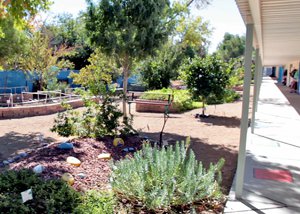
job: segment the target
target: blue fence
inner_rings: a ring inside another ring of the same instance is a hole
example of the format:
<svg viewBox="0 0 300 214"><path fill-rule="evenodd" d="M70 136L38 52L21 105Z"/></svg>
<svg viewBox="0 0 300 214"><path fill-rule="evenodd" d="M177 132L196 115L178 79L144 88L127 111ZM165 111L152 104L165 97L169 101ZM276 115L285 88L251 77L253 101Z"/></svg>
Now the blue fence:
<svg viewBox="0 0 300 214"><path fill-rule="evenodd" d="M21 93L23 89L21 87L27 86L29 92L32 92L34 87L34 83L37 78L38 77L33 77L25 74L21 71L0 71L0 93L9 93L11 92L8 88L15 88L12 92L13 93ZM57 76L58 81L63 81L67 83L72 87L76 87L78 85L74 85L73 82L72 78L69 78L69 74L71 73L71 70L66 70L68 71L63 70L65 71L60 71L58 75ZM77 73L80 72L76 70L72 70L73 72Z"/></svg>

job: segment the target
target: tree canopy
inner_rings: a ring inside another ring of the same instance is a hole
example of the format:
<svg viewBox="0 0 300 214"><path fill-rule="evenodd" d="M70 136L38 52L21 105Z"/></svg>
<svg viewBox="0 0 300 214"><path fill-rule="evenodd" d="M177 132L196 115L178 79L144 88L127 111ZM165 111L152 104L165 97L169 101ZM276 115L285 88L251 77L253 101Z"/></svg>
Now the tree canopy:
<svg viewBox="0 0 300 214"><path fill-rule="evenodd" d="M209 55L204 58L195 57L195 58L185 64L182 68L183 72L182 76L186 83L188 88L195 98L201 98L202 102L205 104L209 96L221 97L223 96L227 86L229 83L229 75L230 71L226 65L218 56L214 55Z"/></svg>
<svg viewBox="0 0 300 214"><path fill-rule="evenodd" d="M51 3L49 0L1 0L0 3L0 20L2 19L11 18L17 26L24 26L26 23L28 21L35 15L40 11L48 9ZM0 24L0 37L4 36L1 23Z"/></svg>
<svg viewBox="0 0 300 214"><path fill-rule="evenodd" d="M244 54L245 46L245 36L234 35L229 33L225 33L223 41L218 45L218 51L222 57L225 61L229 61L232 58L236 58L241 56Z"/></svg>
<svg viewBox="0 0 300 214"><path fill-rule="evenodd" d="M123 71L124 81L123 87L124 91L123 108L124 118L126 118L126 108L125 95L127 91L127 83L129 70L131 69L133 61L136 59L140 59L152 53L164 43L174 28L175 24L175 19L173 19L174 11L169 0L153 0L149 1L133 0L102 0L96 5L90 0L86 16L86 28L90 37L90 40L93 45L100 48L103 52L116 58L117 63L121 65Z"/></svg>

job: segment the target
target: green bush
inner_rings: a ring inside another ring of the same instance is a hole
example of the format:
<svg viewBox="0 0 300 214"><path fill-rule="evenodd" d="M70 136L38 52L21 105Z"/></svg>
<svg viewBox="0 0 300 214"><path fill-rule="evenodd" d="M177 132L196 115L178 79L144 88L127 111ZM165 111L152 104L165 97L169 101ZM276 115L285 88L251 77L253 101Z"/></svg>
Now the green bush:
<svg viewBox="0 0 300 214"><path fill-rule="evenodd" d="M80 195L74 190L68 186L65 182L58 180L51 180L45 181L33 173L32 171L26 169L18 171L6 171L0 174L0 213L8 213L12 214L17 213L28 213L32 214L37 213L71 213L74 209L80 202ZM22 204L21 196L21 192L31 188L32 189L33 195L33 199Z"/></svg>
<svg viewBox="0 0 300 214"><path fill-rule="evenodd" d="M86 193L83 197L83 202L76 208L75 212L76 214L80 214L84 213L85 214L92 214L96 213L103 214L112 214L114 213L114 209L116 205L116 200L113 194L109 192L103 192L91 191Z"/></svg>
<svg viewBox="0 0 300 214"><path fill-rule="evenodd" d="M159 90L154 90L145 92L140 98L142 99L153 100L168 100L169 95L173 95L173 102L172 104L174 108L178 109L179 112L190 110L201 107L202 103L201 102L197 102L193 100L188 90L179 90L165 89L166 88Z"/></svg>
<svg viewBox="0 0 300 214"><path fill-rule="evenodd" d="M84 99L84 102L86 109L82 112L71 110L69 106L63 105L67 110L58 114L57 118L55 118L54 125L51 129L52 132L57 132L59 135L67 137L69 136L92 137L101 137L109 135L117 135L119 131L123 133L121 129L120 131L121 125L119 119L122 115L122 114L114 104L109 96L104 96L100 103L94 102L88 98ZM123 126L124 129L130 129L129 125L124 123Z"/></svg>
<svg viewBox="0 0 300 214"><path fill-rule="evenodd" d="M118 198L128 200L134 204L141 204L146 210L153 211L163 209L169 210L173 207L182 207L201 200L210 199L220 200L222 196L219 185L221 181L221 169L224 163L224 159L221 159L216 165L211 164L208 170L204 169L202 163L197 161L192 150L187 151L184 144L177 143L174 148L171 146L165 149L152 148L148 145L144 146L142 150L135 153L133 158L127 159L114 163L112 174L112 187Z"/></svg>
<svg viewBox="0 0 300 214"><path fill-rule="evenodd" d="M223 95L223 97L219 98L221 97L217 97L213 95L212 95L208 97L207 102L209 104L218 104L227 103L231 103L238 100L241 96L235 91L230 89L226 89Z"/></svg>

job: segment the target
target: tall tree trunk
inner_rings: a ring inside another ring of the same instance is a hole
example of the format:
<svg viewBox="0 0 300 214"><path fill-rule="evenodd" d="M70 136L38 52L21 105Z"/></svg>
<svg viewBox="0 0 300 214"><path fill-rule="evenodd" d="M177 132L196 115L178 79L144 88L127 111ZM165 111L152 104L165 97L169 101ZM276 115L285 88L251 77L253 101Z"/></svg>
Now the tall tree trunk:
<svg viewBox="0 0 300 214"><path fill-rule="evenodd" d="M123 66L123 120L126 121L127 119L127 89L128 79L129 65L129 61L128 57L125 57L125 58L124 62L122 66Z"/></svg>

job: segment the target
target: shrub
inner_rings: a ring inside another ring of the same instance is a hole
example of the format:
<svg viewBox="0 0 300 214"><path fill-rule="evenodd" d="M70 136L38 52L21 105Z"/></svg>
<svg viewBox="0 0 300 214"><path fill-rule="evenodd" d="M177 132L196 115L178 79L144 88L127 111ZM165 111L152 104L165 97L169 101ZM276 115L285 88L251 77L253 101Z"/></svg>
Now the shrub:
<svg viewBox="0 0 300 214"><path fill-rule="evenodd" d="M75 212L76 214L87 213L93 214L94 213L109 214L113 214L114 213L114 209L116 205L116 200L113 194L109 192L104 192L90 191L85 194L82 199L83 199L82 203L76 208Z"/></svg>
<svg viewBox="0 0 300 214"><path fill-rule="evenodd" d="M192 150L187 151L184 145L177 143L174 148L171 146L165 149L160 150L156 147L144 146L142 150L135 153L133 158L127 159L114 163L112 174L112 186L113 190L119 198L128 200L134 204L141 204L149 211L156 211L160 209L169 210L175 206L186 206L198 201L208 199L220 199L222 195L219 185L221 181L221 169L224 163L224 159L221 159L216 165L211 164L208 170L204 169L202 163L197 161Z"/></svg>
<svg viewBox="0 0 300 214"><path fill-rule="evenodd" d="M240 98L240 94L239 94L235 91L230 89L226 89L224 93L223 97L217 97L213 95L209 96L207 100L207 103L210 104L215 104L230 103L236 101Z"/></svg>
<svg viewBox="0 0 300 214"><path fill-rule="evenodd" d="M84 111L80 112L73 110L71 110L69 106L63 105L68 110L65 112L59 113L57 119L56 117L54 125L51 129L51 131L56 132L60 135L66 137L70 136L91 137L102 137L108 135L117 135L118 131L121 126L119 120L122 114L115 105L113 105L111 98L108 96L104 96L101 103L94 102L88 98L84 99L86 109ZM128 129L129 125L128 127L125 123L124 127Z"/></svg>
<svg viewBox="0 0 300 214"><path fill-rule="evenodd" d="M229 74L232 68L232 67L225 63L217 56L213 55L202 58L196 57L190 61L187 61L182 67L182 77L185 81L189 90L193 95L194 98L201 98L201 101L207 104L207 100L209 96L214 96L221 100L224 95L225 91L229 84ZM202 116L205 113L203 107Z"/></svg>
<svg viewBox="0 0 300 214"><path fill-rule="evenodd" d="M75 207L79 204L80 200L80 195L74 190L68 186L65 182L58 180L51 180L45 181L40 178L31 171L26 169L18 171L6 171L0 174L0 213L28 213L32 214L37 213L71 213ZM22 204L21 197L21 192L31 188L33 193L33 199Z"/></svg>
<svg viewBox="0 0 300 214"><path fill-rule="evenodd" d="M157 100L168 100L168 98L169 94L173 95L173 104L172 102L173 107L177 109L181 112L194 109L199 108L202 104L193 100L188 90L178 90L166 89L162 89L160 90L156 90L148 91L142 95L141 95L140 99Z"/></svg>

